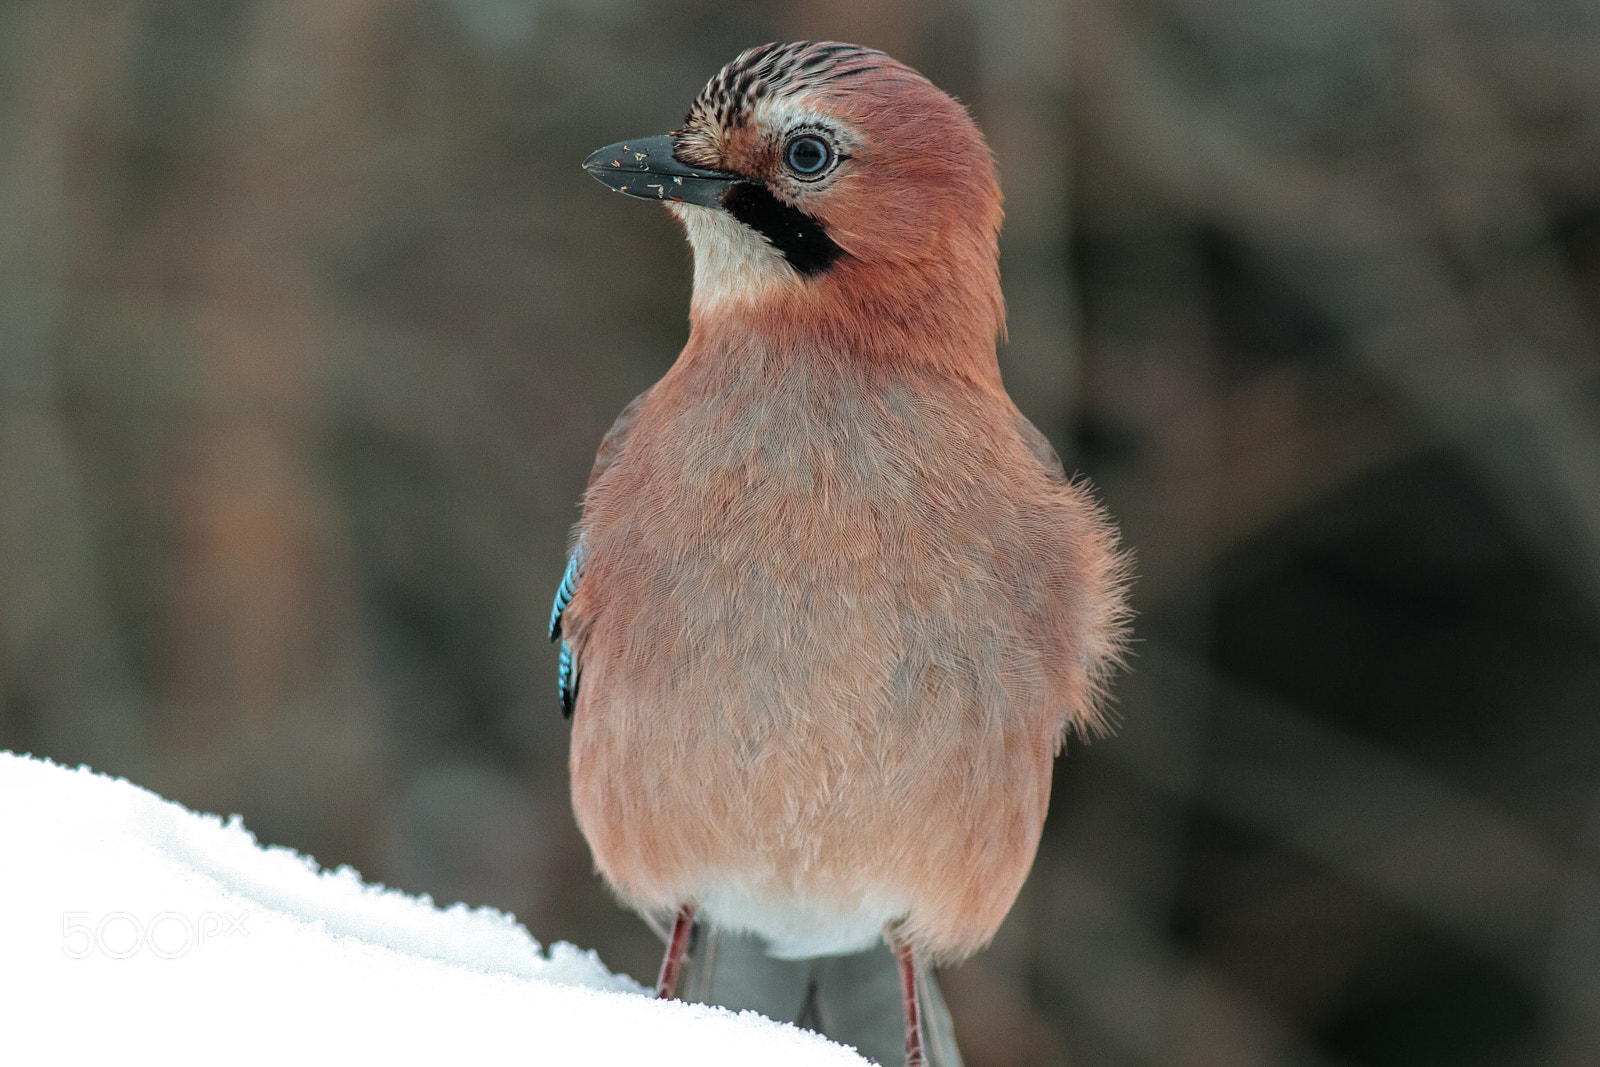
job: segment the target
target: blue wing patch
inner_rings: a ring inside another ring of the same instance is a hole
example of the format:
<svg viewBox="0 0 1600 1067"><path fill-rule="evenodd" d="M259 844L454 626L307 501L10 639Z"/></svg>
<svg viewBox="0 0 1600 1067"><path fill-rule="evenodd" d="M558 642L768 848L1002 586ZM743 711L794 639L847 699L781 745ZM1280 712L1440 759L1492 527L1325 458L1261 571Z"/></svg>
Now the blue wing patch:
<svg viewBox="0 0 1600 1067"><path fill-rule="evenodd" d="M571 719L574 711L578 690L578 675L575 658L569 646L563 641L560 649L558 675L560 704L564 718Z"/></svg>
<svg viewBox="0 0 1600 1067"><path fill-rule="evenodd" d="M574 549L557 590L549 625L549 639L553 642L561 640L558 672L559 694L563 717L568 719L572 717L577 698L579 673L576 657L568 643L562 639L562 615L573 599L581 575L582 563L582 545Z"/></svg>
<svg viewBox="0 0 1600 1067"><path fill-rule="evenodd" d="M552 643L561 637L561 624L562 614L570 604L575 593L581 572L582 558L582 549L581 545L574 549L558 587L549 623L549 639Z"/></svg>

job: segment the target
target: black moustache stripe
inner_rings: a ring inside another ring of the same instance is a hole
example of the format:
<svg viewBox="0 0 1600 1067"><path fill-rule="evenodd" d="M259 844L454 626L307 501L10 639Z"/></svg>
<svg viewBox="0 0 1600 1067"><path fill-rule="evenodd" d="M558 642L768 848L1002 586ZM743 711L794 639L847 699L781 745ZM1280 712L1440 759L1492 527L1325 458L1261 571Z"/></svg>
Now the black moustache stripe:
<svg viewBox="0 0 1600 1067"><path fill-rule="evenodd" d="M762 234L785 258L793 268L808 277L820 274L846 253L827 234L822 224L811 216L778 200L762 184L740 182L729 187L723 198L723 207L736 219Z"/></svg>

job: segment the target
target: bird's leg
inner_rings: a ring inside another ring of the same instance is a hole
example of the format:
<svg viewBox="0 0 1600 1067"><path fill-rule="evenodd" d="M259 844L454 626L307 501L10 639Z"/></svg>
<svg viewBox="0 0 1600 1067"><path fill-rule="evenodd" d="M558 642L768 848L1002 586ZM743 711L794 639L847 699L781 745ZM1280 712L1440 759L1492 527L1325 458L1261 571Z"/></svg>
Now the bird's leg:
<svg viewBox="0 0 1600 1067"><path fill-rule="evenodd" d="M674 999L685 950L688 945L697 909L692 905L683 905L678 908L656 986L656 997L663 999Z"/></svg>
<svg viewBox="0 0 1600 1067"><path fill-rule="evenodd" d="M922 1043L920 1002L919 1001L913 947L901 936L898 926L890 931L890 942L897 960L899 972L905 1023L906 1067L927 1067Z"/></svg>

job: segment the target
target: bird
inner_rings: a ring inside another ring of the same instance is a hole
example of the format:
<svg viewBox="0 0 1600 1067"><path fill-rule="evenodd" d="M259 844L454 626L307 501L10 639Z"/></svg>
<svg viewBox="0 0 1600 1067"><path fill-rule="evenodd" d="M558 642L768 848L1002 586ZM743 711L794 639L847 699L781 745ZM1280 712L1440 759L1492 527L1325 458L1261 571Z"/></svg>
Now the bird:
<svg viewBox="0 0 1600 1067"><path fill-rule="evenodd" d="M694 252L688 342L664 376L625 408L599 445L551 617L550 638L560 644L559 697L571 724L570 773L573 810L602 878L623 903L671 928L656 994L674 997L691 936L699 928L756 938L774 959L826 959L888 945L899 981L906 1064L927 1063L922 974L968 957L991 940L1030 871L1045 819L1054 761L1068 737L1107 732L1106 690L1126 647L1128 560L1109 517L1005 391L996 354L1006 321L997 256L1003 204L991 150L967 109L910 67L872 48L836 42L794 42L747 49L708 81L677 131L608 145L584 160L585 171L615 191L666 205Z"/></svg>

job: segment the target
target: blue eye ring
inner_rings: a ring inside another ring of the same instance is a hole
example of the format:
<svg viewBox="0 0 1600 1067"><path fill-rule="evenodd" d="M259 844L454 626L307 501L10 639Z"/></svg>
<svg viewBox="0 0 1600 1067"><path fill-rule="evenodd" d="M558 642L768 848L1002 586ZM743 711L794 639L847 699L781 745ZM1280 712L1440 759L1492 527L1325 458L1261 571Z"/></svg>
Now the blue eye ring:
<svg viewBox="0 0 1600 1067"><path fill-rule="evenodd" d="M836 158L834 150L827 140L815 133L805 133L791 139L785 147L784 160L789 169L801 178L815 178L827 171Z"/></svg>

